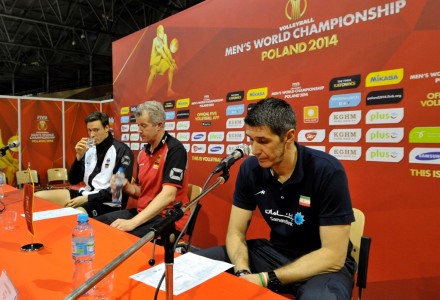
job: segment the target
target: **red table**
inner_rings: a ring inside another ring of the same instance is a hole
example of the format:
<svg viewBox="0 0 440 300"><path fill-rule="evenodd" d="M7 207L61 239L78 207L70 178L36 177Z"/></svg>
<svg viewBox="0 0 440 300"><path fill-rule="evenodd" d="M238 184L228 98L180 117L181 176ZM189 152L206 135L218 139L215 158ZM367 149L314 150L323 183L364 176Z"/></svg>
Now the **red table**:
<svg viewBox="0 0 440 300"><path fill-rule="evenodd" d="M25 219L21 215L23 211L22 198L22 191L6 186L6 195L4 199L6 209L19 211L17 226L14 230L6 231L0 228L0 268L5 270L19 292L19 299L29 300L34 299L62 299L71 292L71 282L73 270L73 264L71 256L71 233L76 221L76 216L72 216L36 221L34 223L35 236L33 240L27 229ZM175 300L188 299L287 299L266 289L250 283L227 273L223 273L178 296L174 296ZM115 269L115 279L112 299L154 299L155 288L128 277L149 268L148 261L151 257L152 249L152 243L148 243L140 249ZM96 253L94 267L100 269L109 263L116 257L136 242L138 238L92 219L90 222L95 230ZM36 198L34 202L34 212L60 208L55 204ZM44 244L43 250L33 252L24 252L20 250L21 246L32 242ZM155 252L155 257L157 264L163 262L163 248L158 246ZM166 292L160 291L158 299L166 299Z"/></svg>

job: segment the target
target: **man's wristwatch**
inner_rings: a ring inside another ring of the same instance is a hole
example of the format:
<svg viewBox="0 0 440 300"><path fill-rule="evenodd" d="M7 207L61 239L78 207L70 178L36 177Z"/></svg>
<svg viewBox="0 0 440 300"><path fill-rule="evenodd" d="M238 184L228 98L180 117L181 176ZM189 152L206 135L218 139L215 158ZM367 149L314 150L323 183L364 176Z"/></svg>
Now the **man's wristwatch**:
<svg viewBox="0 0 440 300"><path fill-rule="evenodd" d="M280 289L282 285L280 281L277 277L273 270L268 272L268 277L267 288L275 292L278 292Z"/></svg>
<svg viewBox="0 0 440 300"><path fill-rule="evenodd" d="M238 270L234 273L237 277L241 277L243 275L251 274L251 272L249 270L245 269L240 269L242 270Z"/></svg>

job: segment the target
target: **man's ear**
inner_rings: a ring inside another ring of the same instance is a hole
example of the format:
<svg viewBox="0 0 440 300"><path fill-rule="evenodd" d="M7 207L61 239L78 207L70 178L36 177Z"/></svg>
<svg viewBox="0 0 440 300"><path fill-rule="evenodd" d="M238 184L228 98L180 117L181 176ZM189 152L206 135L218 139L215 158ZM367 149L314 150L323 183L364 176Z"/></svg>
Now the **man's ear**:
<svg viewBox="0 0 440 300"><path fill-rule="evenodd" d="M295 136L296 130L294 129L290 129L286 134L286 142L289 143L293 143L295 140Z"/></svg>

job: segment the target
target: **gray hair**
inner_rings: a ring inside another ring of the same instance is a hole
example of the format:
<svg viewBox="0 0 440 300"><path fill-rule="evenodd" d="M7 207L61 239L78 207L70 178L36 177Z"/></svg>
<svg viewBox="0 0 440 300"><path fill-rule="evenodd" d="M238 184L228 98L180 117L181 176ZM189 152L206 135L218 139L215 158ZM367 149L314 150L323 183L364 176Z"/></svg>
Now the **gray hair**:
<svg viewBox="0 0 440 300"><path fill-rule="evenodd" d="M162 123L162 127L166 126L165 125L165 112L162 103L161 103L157 101L151 100L143 103L137 106L137 108L135 112L135 117L139 117L143 115L143 111L144 113L145 111L148 116L150 122L155 125Z"/></svg>

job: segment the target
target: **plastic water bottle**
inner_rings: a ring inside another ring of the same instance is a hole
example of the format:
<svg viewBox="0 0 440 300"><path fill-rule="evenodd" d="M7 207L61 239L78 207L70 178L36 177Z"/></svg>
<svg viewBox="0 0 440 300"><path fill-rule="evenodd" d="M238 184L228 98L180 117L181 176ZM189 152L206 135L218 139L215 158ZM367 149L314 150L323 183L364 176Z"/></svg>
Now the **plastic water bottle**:
<svg viewBox="0 0 440 300"><path fill-rule="evenodd" d="M73 289L77 288L81 285L88 279L87 276L88 273L93 270L93 263L95 252L95 240L94 231L92 227L89 223L89 219L87 214L82 213L78 215L78 223L74 228L72 234L72 256L74 264L74 269L72 285Z"/></svg>
<svg viewBox="0 0 440 300"><path fill-rule="evenodd" d="M112 202L117 206L121 206L122 201L122 197L123 181L125 177L124 171L124 167L120 167L115 175L115 188L112 192Z"/></svg>
<svg viewBox="0 0 440 300"><path fill-rule="evenodd" d="M0 172L0 200L4 198L4 174L1 169Z"/></svg>

